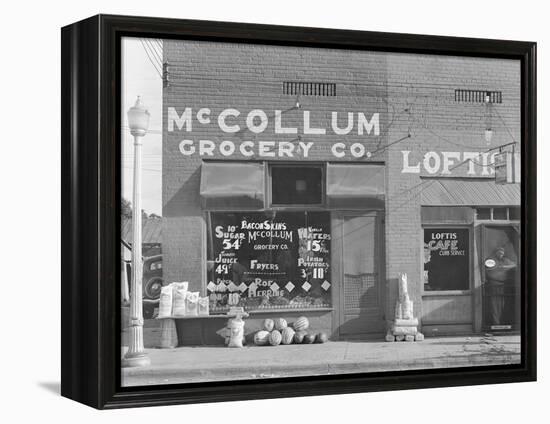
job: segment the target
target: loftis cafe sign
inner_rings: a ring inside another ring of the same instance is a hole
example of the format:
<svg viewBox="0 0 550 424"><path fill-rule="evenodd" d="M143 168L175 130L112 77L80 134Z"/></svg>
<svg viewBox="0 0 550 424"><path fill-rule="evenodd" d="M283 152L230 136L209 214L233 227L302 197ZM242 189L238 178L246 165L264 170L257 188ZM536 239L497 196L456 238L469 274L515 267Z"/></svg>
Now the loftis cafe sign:
<svg viewBox="0 0 550 424"><path fill-rule="evenodd" d="M179 142L179 149L182 155L213 156L219 154L226 156L241 155L245 157L283 158L287 157L291 158L300 155L305 158L309 157L310 151L316 142L301 139L301 135L328 136L333 135L380 136L380 113L366 114L362 112L331 112L330 126L319 126L312 123L314 116L310 111L297 109L299 126L294 126L284 119L285 111L277 110L270 117L264 110L256 109L243 113L235 108L227 108L215 115L208 107L195 110L187 106L182 112L173 107L167 107L167 124L168 132L192 132L198 128L210 125L217 126L224 134L243 135L239 141L225 140L216 143L212 140L185 138ZM364 142L346 143L337 141L331 144L331 152L335 158L353 157L360 158L368 155ZM277 135L286 135L290 138L294 137L293 141L258 140L258 136L266 131L271 123L273 127L273 133ZM292 120L296 124L296 113Z"/></svg>
<svg viewBox="0 0 550 424"><path fill-rule="evenodd" d="M474 176L490 176L494 175L494 170L493 165L496 152L446 151L429 151L421 155L416 152L401 150L402 158L402 173L407 173L429 175L449 175L456 174Z"/></svg>

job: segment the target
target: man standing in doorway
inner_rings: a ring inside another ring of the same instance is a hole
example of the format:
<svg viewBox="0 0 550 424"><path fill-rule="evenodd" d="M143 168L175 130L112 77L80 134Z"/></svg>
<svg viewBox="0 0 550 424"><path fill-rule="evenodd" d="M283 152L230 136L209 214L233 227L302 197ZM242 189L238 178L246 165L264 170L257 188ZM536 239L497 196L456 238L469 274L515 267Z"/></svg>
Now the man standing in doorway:
<svg viewBox="0 0 550 424"><path fill-rule="evenodd" d="M489 297L488 308L489 306L489 321L491 325L500 325L507 324L506 319L506 287L513 279L513 271L516 267L515 263L507 257L504 247L498 247L495 251L493 255L485 260L485 270L487 282L487 293Z"/></svg>

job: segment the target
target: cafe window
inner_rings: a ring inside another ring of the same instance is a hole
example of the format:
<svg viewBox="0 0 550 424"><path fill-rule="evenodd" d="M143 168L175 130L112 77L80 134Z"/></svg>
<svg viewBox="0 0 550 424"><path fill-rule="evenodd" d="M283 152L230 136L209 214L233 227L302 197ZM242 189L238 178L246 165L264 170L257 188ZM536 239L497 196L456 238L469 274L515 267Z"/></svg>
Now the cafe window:
<svg viewBox="0 0 550 424"><path fill-rule="evenodd" d="M469 230L466 228L424 228L424 291L443 291L468 290L470 286L470 251Z"/></svg>
<svg viewBox="0 0 550 424"><path fill-rule="evenodd" d="M324 189L323 184L323 166L310 166L301 164L300 166L273 165L270 167L271 179L271 197L272 205L319 205L323 204L323 193Z"/></svg>
<svg viewBox="0 0 550 424"><path fill-rule="evenodd" d="M326 212L284 212L267 211L263 212L212 212L208 213L207 272L208 277L207 290L212 311L222 311L231 306L242 306L247 310L270 309L316 308L329 307L331 302L330 261L331 236L330 227L330 214Z"/></svg>

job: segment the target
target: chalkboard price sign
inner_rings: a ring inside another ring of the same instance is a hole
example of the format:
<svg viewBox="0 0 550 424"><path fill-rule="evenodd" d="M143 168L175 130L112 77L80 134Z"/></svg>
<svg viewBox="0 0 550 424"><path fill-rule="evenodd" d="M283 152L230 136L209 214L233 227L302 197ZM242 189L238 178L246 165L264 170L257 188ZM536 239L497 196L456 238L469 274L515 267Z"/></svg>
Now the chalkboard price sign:
<svg viewBox="0 0 550 424"><path fill-rule="evenodd" d="M233 304L250 307L289 306L328 306L330 302L330 215L326 212L283 212L272 215L260 212L219 213L211 212L208 239L208 254L209 282L207 286L212 306L221 307Z"/></svg>

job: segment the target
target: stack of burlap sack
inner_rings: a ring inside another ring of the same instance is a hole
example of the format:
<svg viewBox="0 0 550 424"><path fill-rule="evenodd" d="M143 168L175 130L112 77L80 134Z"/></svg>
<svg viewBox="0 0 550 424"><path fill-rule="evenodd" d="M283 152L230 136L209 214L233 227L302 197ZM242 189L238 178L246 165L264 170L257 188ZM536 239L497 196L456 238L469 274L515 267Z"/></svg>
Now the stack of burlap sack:
<svg viewBox="0 0 550 424"><path fill-rule="evenodd" d="M209 315L209 301L208 297L200 297L199 292L192 292L188 291L189 282L174 282L161 288L158 318L172 318L183 317L202 316Z"/></svg>

